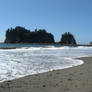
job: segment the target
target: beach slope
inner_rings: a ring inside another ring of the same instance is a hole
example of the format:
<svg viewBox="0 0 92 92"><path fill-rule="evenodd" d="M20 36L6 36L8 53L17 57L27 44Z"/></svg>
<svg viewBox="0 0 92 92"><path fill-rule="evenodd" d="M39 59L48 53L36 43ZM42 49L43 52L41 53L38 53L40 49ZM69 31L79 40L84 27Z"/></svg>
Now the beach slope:
<svg viewBox="0 0 92 92"><path fill-rule="evenodd" d="M29 76L22 78L10 81L7 81L0 84L0 92L92 92L92 57L88 57L86 58L81 58L85 63L82 65L66 69L53 71L51 72L44 73L35 75Z"/></svg>

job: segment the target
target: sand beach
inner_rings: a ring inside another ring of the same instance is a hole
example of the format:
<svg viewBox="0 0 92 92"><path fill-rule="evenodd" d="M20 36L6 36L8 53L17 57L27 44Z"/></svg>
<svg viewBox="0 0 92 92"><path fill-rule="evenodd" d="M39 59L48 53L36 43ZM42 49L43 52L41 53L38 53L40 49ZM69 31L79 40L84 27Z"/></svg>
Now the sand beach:
<svg viewBox="0 0 92 92"><path fill-rule="evenodd" d="M28 76L27 76L23 78L18 79L10 81L7 81L0 84L0 92L92 92L92 57L84 57L86 58L82 58L80 59L84 61L84 64L79 66L74 67L61 70L58 70L50 72L39 74Z"/></svg>

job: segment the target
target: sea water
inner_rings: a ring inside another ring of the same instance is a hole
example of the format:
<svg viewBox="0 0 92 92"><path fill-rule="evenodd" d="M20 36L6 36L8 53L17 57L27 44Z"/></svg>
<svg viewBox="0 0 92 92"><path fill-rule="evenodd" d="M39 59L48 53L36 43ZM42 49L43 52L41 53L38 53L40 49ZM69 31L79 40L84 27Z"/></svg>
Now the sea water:
<svg viewBox="0 0 92 92"><path fill-rule="evenodd" d="M46 72L54 70L67 68L77 66L82 64L85 63L81 60L75 59L77 58L89 56L92 56L92 47L83 47L85 46L73 47L64 46L54 45L46 45L24 44L0 44L0 48L17 48L15 49L0 49L0 82L7 81L5 80L10 80L22 77L29 75L31 75Z"/></svg>

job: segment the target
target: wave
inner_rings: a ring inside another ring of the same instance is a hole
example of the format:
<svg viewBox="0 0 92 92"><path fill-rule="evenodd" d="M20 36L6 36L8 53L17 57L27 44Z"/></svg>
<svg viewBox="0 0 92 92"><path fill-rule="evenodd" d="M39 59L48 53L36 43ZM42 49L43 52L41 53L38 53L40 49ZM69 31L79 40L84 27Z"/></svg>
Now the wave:
<svg viewBox="0 0 92 92"><path fill-rule="evenodd" d="M39 62L35 62L31 63L31 66L30 63L24 63L26 62L22 63L24 62L18 62L18 59L20 58L13 59L13 61L15 62L9 61L6 63L1 63L0 66L0 73L1 77L0 78L0 82L2 82L8 80L19 79L17 78L23 77L28 75L39 74L37 73L42 73L55 70L63 69L72 67L80 65L84 63L82 60L80 60L69 58L64 58L66 57L62 58L58 57L59 58L54 59L56 58L53 59L53 58L45 60L45 62L43 59L43 62L39 60L39 57L38 60L39 61L41 62L37 63ZM16 63L14 60L17 60ZM8 62L8 66L7 64Z"/></svg>
<svg viewBox="0 0 92 92"><path fill-rule="evenodd" d="M59 47L55 46L46 46L44 47L28 47L16 48L17 49L24 49L35 50L46 49L50 49L48 50L52 49L50 50L61 49L92 49L92 47L80 46L76 47L64 46Z"/></svg>
<svg viewBox="0 0 92 92"><path fill-rule="evenodd" d="M46 46L28 46L12 49L0 49L0 82L8 80L17 79L15 78L23 77L27 75L31 75L41 73L55 70L59 69L63 69L72 67L80 65L84 63L82 60L80 60L76 59L76 58L92 56L92 47L79 46L77 47L61 46L56 46L48 45L50 46L44 45Z"/></svg>
<svg viewBox="0 0 92 92"><path fill-rule="evenodd" d="M62 47L58 46L60 47L54 46L41 46L43 47L39 46L37 47L23 47L17 48L19 47L12 48L14 47L8 48L9 47L5 48L1 48L0 50L39 50L43 49L52 50L56 50L61 49L59 50L68 49L92 49L92 47L82 46L75 47L65 46L60 46Z"/></svg>

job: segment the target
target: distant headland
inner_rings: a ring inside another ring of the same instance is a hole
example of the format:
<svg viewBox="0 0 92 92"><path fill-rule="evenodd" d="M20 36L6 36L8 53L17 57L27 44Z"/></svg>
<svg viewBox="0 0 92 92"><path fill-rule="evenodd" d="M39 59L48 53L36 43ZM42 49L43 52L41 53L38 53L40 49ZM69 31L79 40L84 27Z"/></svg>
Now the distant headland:
<svg viewBox="0 0 92 92"><path fill-rule="evenodd" d="M40 30L35 29L34 31L29 31L31 30L25 29L26 28L19 26L14 27L16 28L11 28L7 30L6 31L6 37L4 42L7 43L32 43L47 44L55 44L56 43L54 39L54 37L52 33L48 33L45 29L38 29ZM71 45L76 45L77 43L74 37L70 32L68 32L64 33L62 36L61 34L61 38L59 42L57 42L57 44L61 44L66 45L66 44Z"/></svg>

